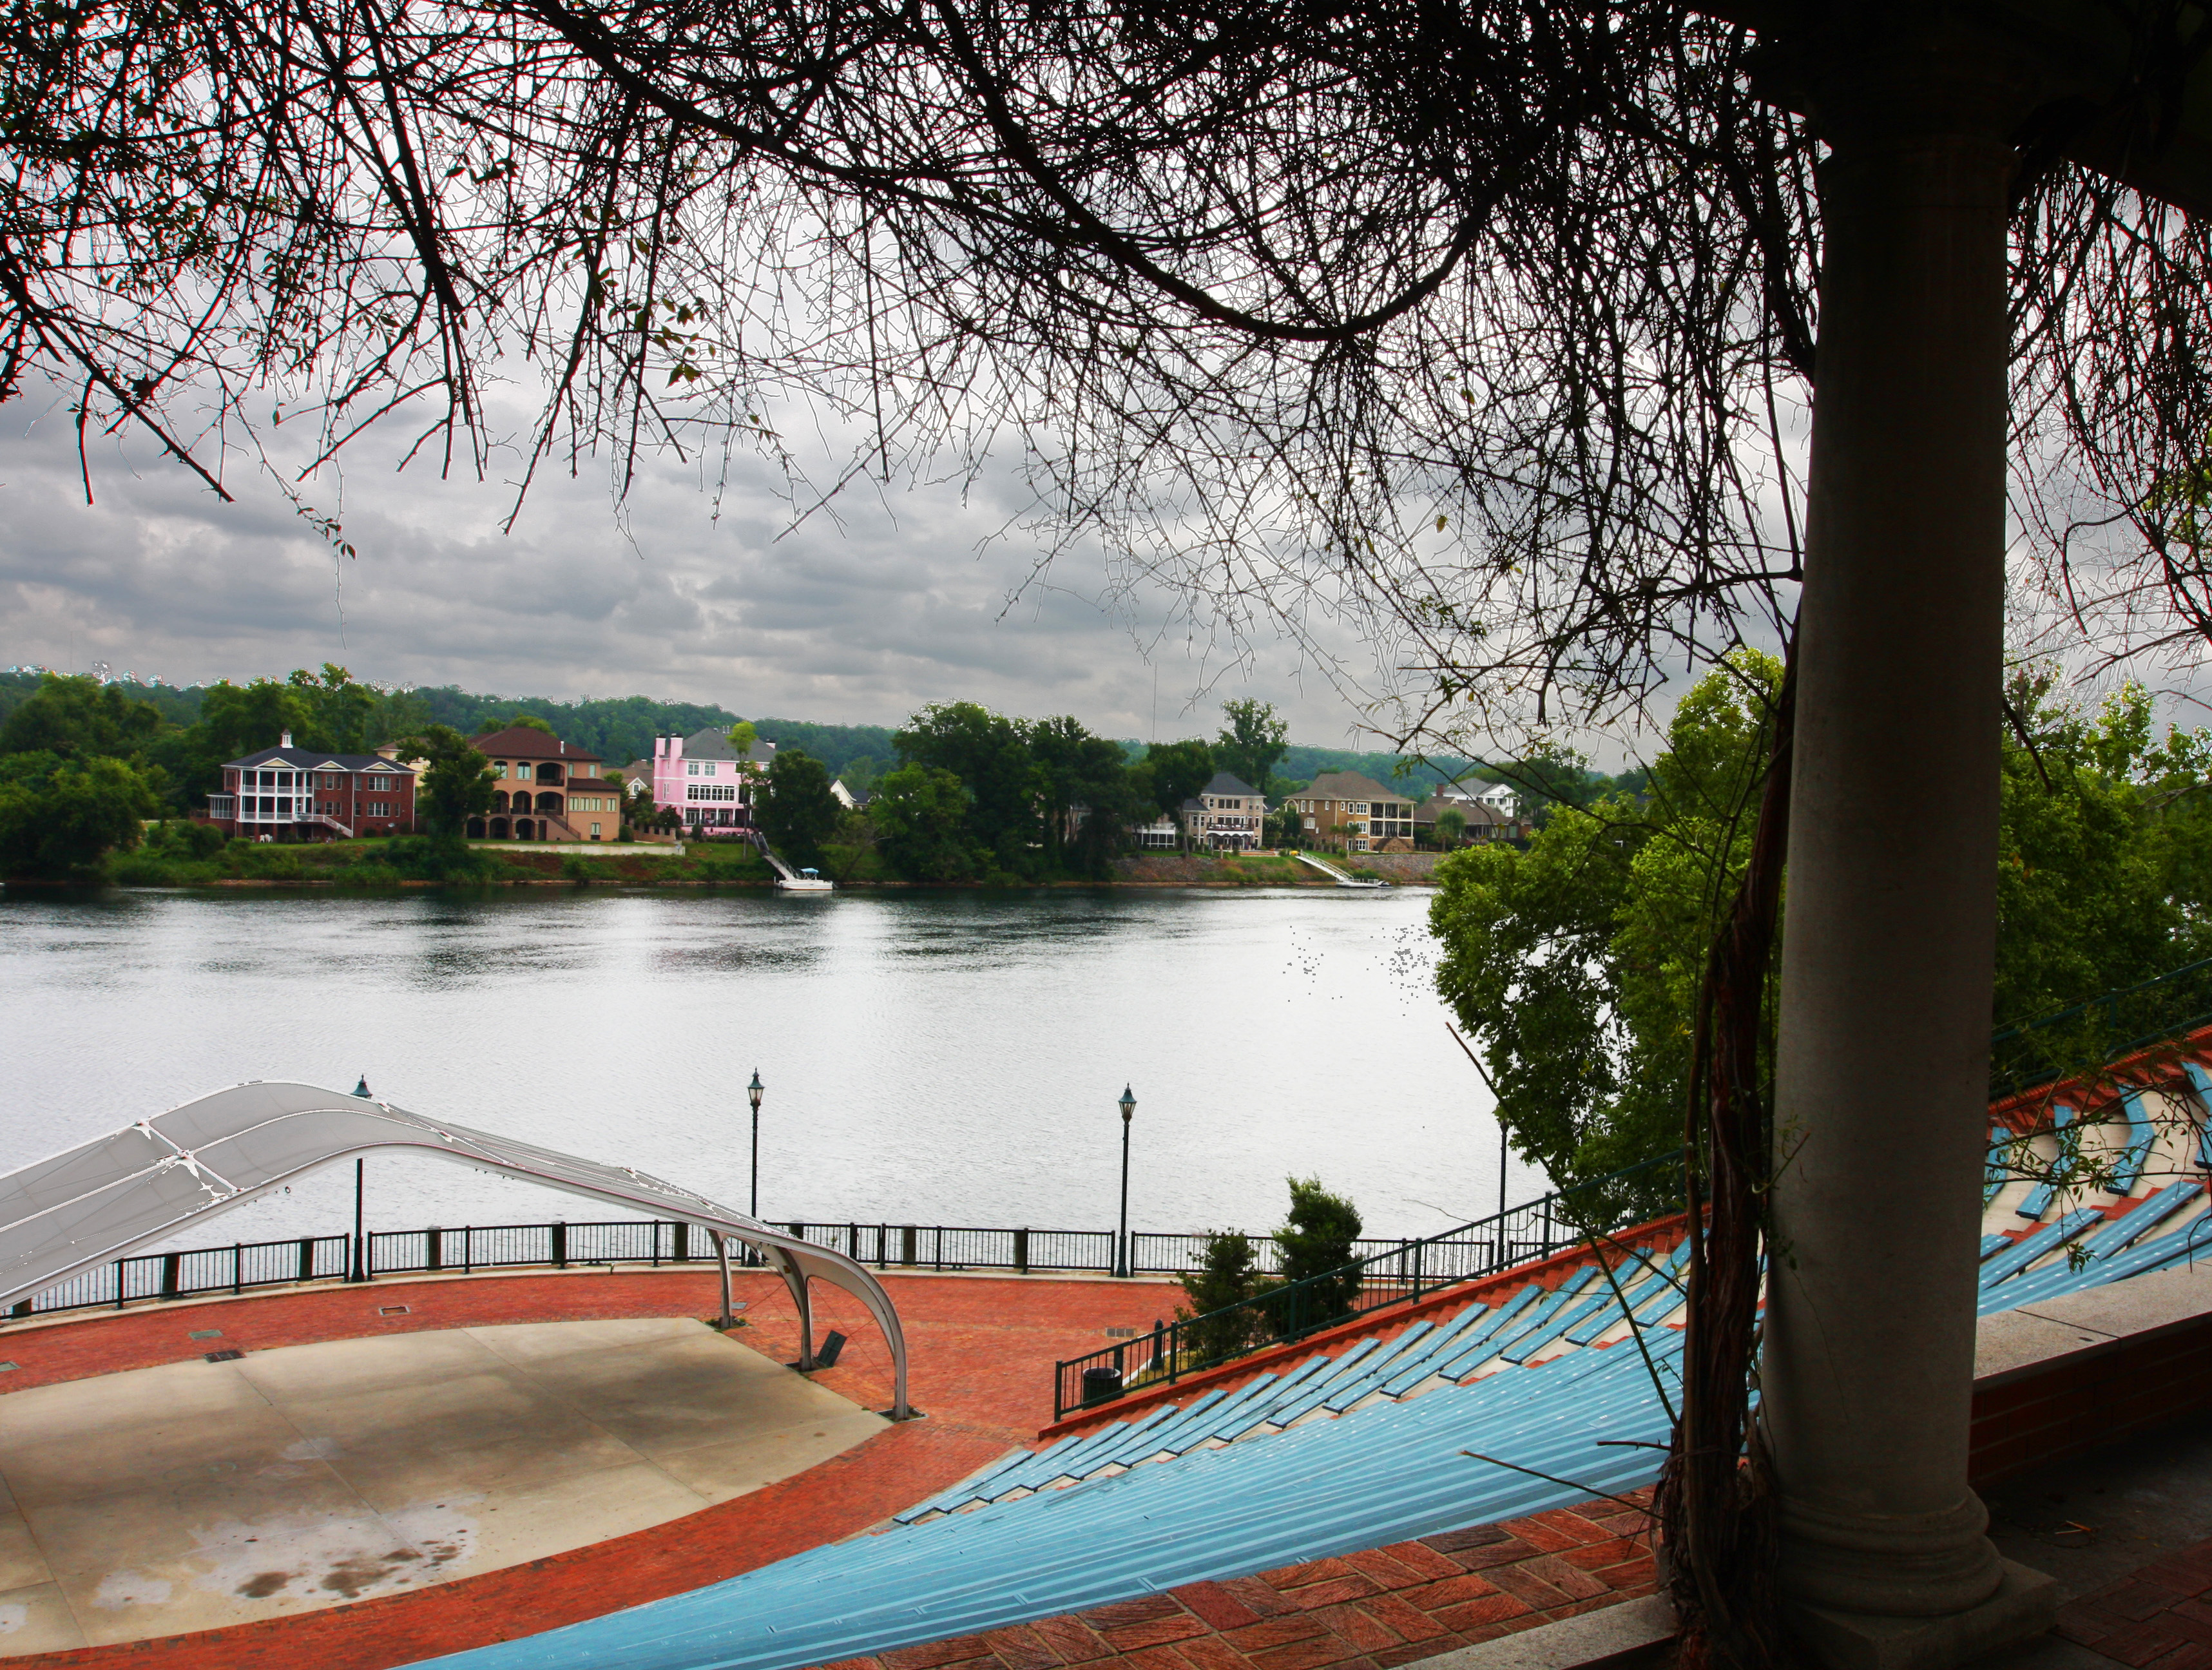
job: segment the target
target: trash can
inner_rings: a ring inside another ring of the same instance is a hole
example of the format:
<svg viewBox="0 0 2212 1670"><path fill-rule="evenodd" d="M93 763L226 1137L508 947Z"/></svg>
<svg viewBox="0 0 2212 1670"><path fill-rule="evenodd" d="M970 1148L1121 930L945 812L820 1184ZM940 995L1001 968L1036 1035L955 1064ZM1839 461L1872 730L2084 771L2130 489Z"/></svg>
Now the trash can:
<svg viewBox="0 0 2212 1670"><path fill-rule="evenodd" d="M1085 1406L1118 1398L1122 1393L1122 1375L1119 1369L1109 1366L1096 1366L1084 1369L1082 1375L1082 1404Z"/></svg>

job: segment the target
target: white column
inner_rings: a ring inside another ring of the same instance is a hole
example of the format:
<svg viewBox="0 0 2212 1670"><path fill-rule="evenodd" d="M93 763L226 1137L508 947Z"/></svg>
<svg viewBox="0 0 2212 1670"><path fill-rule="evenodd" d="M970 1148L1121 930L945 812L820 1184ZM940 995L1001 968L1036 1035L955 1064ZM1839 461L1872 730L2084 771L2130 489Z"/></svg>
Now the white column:
<svg viewBox="0 0 2212 1670"><path fill-rule="evenodd" d="M1781 997L1774 1218L1762 1406L1780 1484L1784 1587L1798 1630L1831 1664L1942 1667L2049 1625L2050 1584L1998 1559L1966 1473L1994 948L2005 501L2007 210L2017 88L1984 43L1888 39L1874 53L1830 55L1813 98L1830 155L1820 177L1825 234Z"/></svg>

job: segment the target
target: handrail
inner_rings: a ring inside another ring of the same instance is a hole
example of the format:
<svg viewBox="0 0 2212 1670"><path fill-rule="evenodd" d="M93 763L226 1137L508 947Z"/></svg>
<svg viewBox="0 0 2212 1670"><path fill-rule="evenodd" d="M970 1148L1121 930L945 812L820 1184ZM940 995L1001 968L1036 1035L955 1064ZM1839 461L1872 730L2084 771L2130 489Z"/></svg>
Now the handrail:
<svg viewBox="0 0 2212 1670"><path fill-rule="evenodd" d="M1995 1029L1991 1041L1990 1092L1993 1099L2018 1093L2096 1068L2151 1046L2181 1037L2212 1023L2212 957L2187 963L2165 974ZM2036 1046L2037 1035L2051 1032L2079 1020L2118 1026L2130 1035L2117 1040L2100 1036L2084 1041L2081 1060L2069 1062ZM2132 1000L2158 998L2179 990L2193 977L2203 985L2180 1017L2157 1014L2155 1002L2131 1017L2123 1012ZM2026 1060L2008 1063L2008 1045Z"/></svg>
<svg viewBox="0 0 2212 1670"><path fill-rule="evenodd" d="M1681 1164L1680 1149L1540 1197L1522 1205L1286 1284L1278 1284L1245 1299L1201 1315L1156 1321L1151 1333L1054 1364L1054 1418L1111 1400L1143 1384L1174 1382L1270 1345L1292 1341L1339 1323L1551 1255L1583 1241L1586 1224L1563 1237L1555 1234L1576 1216L1559 1210L1567 1198L1598 1190L1659 1167ZM1516 1225L1536 1231L1534 1236L1511 1234ZM1450 1257L1462 1251L1477 1254L1470 1260Z"/></svg>
<svg viewBox="0 0 2212 1670"><path fill-rule="evenodd" d="M685 1264L715 1261L705 1235L672 1219L435 1226L367 1232L357 1247L349 1234L327 1234L140 1254L100 1266L17 1303L3 1314L17 1319L57 1312L318 1280L587 1263ZM803 1219L775 1224L795 1237L886 1271L1001 1270L1014 1273L1108 1273L1116 1266L1114 1230L951 1225L909 1222ZM1132 1263L1143 1273L1172 1273L1187 1267L1203 1236L1133 1232ZM1368 1242L1386 1255L1413 1243Z"/></svg>

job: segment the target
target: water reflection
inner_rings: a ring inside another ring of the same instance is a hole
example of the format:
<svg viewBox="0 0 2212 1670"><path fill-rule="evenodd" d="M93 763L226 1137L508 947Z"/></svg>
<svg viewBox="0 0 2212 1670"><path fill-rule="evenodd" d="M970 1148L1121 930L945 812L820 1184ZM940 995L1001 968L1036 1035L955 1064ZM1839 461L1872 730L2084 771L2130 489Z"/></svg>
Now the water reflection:
<svg viewBox="0 0 2212 1670"><path fill-rule="evenodd" d="M1486 1094L1450 1041L1427 981L1426 895L1105 890L842 896L802 902L738 894L669 896L597 890L515 896L137 894L0 901L0 1029L12 1069L0 1164L15 1164L228 1082L281 1076L348 1088L358 1072L399 1103L681 1179L738 1202L750 1187L744 1082L756 1066L769 1089L762 1121L762 1205L774 1217L1093 1227L1111 1222L1118 1177L1118 1094L1126 1080L1139 1096L1132 1216L1144 1228L1263 1227L1279 1217L1285 1175L1316 1174L1353 1195L1377 1233L1418 1235L1495 1207L1497 1148ZM596 1215L594 1210L466 1169L398 1159L371 1162L370 1219L386 1227ZM325 1228L350 1213L349 1177L321 1176L238 1213L232 1233L252 1239ZM1541 1186L1516 1168L1516 1199Z"/></svg>

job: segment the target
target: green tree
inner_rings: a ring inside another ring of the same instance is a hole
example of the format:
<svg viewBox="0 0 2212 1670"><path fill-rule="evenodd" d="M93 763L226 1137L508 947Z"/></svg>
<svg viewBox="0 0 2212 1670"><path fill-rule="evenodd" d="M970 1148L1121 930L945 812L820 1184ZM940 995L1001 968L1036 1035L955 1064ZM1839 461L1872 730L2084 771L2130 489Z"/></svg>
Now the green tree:
<svg viewBox="0 0 2212 1670"><path fill-rule="evenodd" d="M1175 820L1182 828L1183 803L1197 795L1217 771L1212 750L1204 741L1193 739L1152 746L1134 771L1135 786L1147 810L1154 810Z"/></svg>
<svg viewBox="0 0 2212 1670"><path fill-rule="evenodd" d="M1455 850L1462 844L1468 825L1466 815L1455 806L1445 806L1438 811L1436 820L1436 833L1438 844L1447 851Z"/></svg>
<svg viewBox="0 0 2212 1670"><path fill-rule="evenodd" d="M131 850L141 842L144 821L160 808L157 786L142 769L121 759L97 756L68 760L50 750L11 754L0 762L0 878L95 880L109 853Z"/></svg>
<svg viewBox="0 0 2212 1670"><path fill-rule="evenodd" d="M1025 730L1042 798L1044 843L1053 869L1074 868L1096 878L1103 878L1119 845L1131 800L1130 771L1121 744L1093 734L1073 717L1063 717L1031 722ZM1080 824L1075 823L1078 808L1086 809Z"/></svg>
<svg viewBox="0 0 2212 1670"><path fill-rule="evenodd" d="M972 702L933 704L914 716L894 738L902 762L951 772L969 797L964 823L967 841L988 866L1024 876L1037 871L1045 839L1043 806L1048 786L1032 750L1026 726Z"/></svg>
<svg viewBox="0 0 2212 1670"><path fill-rule="evenodd" d="M1691 1006L1714 922L1749 851L1747 806L1767 738L1767 716L1782 671L1774 658L1741 651L1694 686L1677 707L1646 799L1602 797L1587 809L1559 804L1525 852L1499 842L1466 848L1440 862L1430 926L1443 945L1437 986L1486 1060L1499 1117L1517 1147L1562 1184L1618 1169L1680 1145Z"/></svg>
<svg viewBox="0 0 2212 1670"><path fill-rule="evenodd" d="M401 753L410 760L428 761L428 768L417 786L417 812L434 840L451 848L464 844L468 818L486 814L492 805L496 784L490 761L469 739L448 726L434 725L401 743Z"/></svg>
<svg viewBox="0 0 2212 1670"><path fill-rule="evenodd" d="M1188 1303L1176 1311L1177 1319L1186 1324L1181 1334L1189 1368L1234 1355L1252 1343L1261 1320L1257 1307L1247 1307L1226 1315L1212 1315L1250 1300L1264 1284L1256 1266L1256 1248L1249 1236L1241 1232L1214 1232L1207 1236L1198 1268L1178 1278Z"/></svg>
<svg viewBox="0 0 2212 1670"><path fill-rule="evenodd" d="M1772 658L1740 651L1693 687L1680 706L1640 792L1614 791L1584 808L1559 806L1524 852L1500 843L1466 848L1440 862L1430 926L1442 944L1437 984L1480 1052L1513 1144L1563 1184L1612 1172L1680 1145L1692 1015L1707 947L1750 849L1753 797L1781 667ZM2149 695L2130 686L2088 713L2054 699L2048 675L2022 675L2007 692L2018 726L2002 754L1995 1025L2051 1011L2164 973L2212 953L2212 738L2203 732L2154 737ZM1911 809L1898 809L1902 837Z"/></svg>
<svg viewBox="0 0 2212 1670"><path fill-rule="evenodd" d="M88 676L43 675L35 692L12 713L0 730L0 753L47 752L66 758L103 756L129 758L143 755L169 727L152 704L133 699L117 683L103 684Z"/></svg>
<svg viewBox="0 0 2212 1670"><path fill-rule="evenodd" d="M757 729L752 722L740 720L727 732L727 741L741 760L749 755L759 740Z"/></svg>
<svg viewBox="0 0 2212 1670"><path fill-rule="evenodd" d="M264 677L240 687L222 680L203 693L200 718L190 730L196 749L216 763L277 744L283 732L305 733L312 714L300 688Z"/></svg>
<svg viewBox="0 0 2212 1670"><path fill-rule="evenodd" d="M903 766L885 775L868 810L884 860L903 878L913 881L957 882L973 879L980 871L979 855L965 837L972 799L958 777L948 769L916 763Z"/></svg>
<svg viewBox="0 0 2212 1670"><path fill-rule="evenodd" d="M835 833L843 810L831 792L830 777L823 763L795 747L778 751L766 774L767 792L760 798L756 814L757 823L773 847L794 865L811 866L820 864L824 843Z"/></svg>
<svg viewBox="0 0 2212 1670"><path fill-rule="evenodd" d="M1273 768L1287 752L1287 721L1278 715L1271 704L1250 699L1227 701L1222 709L1230 722L1219 733L1212 752L1218 768L1234 774L1265 796L1269 792Z"/></svg>
<svg viewBox="0 0 2212 1670"><path fill-rule="evenodd" d="M1330 1277L1357 1258L1356 1243L1363 1226L1360 1215L1349 1199L1328 1191L1317 1178L1287 1179L1291 1202L1285 1223L1272 1236L1278 1248L1282 1284L1310 1282L1297 1297L1295 1309L1283 1309L1276 1321L1279 1331L1294 1326L1302 1329L1348 1313L1359 1290L1357 1272Z"/></svg>
<svg viewBox="0 0 2212 1670"><path fill-rule="evenodd" d="M386 699L374 688L355 682L346 667L325 662L319 674L301 668L292 672L287 683L299 693L304 717L300 740L305 744L339 753L364 754L382 740L378 722Z"/></svg>

